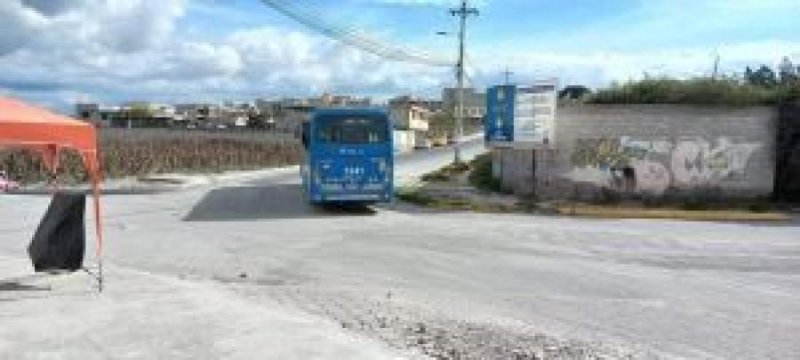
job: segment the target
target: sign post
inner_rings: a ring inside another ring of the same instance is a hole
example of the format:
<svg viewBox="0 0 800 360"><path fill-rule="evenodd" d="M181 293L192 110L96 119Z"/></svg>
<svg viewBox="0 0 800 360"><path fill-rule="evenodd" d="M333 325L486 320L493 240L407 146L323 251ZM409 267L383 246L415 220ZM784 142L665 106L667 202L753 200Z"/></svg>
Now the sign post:
<svg viewBox="0 0 800 360"><path fill-rule="evenodd" d="M557 103L557 83L555 79L545 81L541 81L529 86L507 85L500 85L489 88L487 92L487 114L485 128L485 140L488 146L501 151L500 156L502 161L502 149L530 150L532 157L532 177L531 194L535 194L536 172L536 150L551 148L555 141L555 126ZM501 165L501 179L504 172Z"/></svg>

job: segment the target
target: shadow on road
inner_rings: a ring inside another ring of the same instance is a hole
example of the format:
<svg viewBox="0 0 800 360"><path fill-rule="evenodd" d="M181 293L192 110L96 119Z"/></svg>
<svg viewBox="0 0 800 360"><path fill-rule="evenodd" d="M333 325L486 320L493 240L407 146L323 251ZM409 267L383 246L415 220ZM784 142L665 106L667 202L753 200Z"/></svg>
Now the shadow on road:
<svg viewBox="0 0 800 360"><path fill-rule="evenodd" d="M36 286L21 284L17 282L0 282L0 292L8 292L31 291L50 291L49 287L44 287Z"/></svg>
<svg viewBox="0 0 800 360"><path fill-rule="evenodd" d="M274 220L287 219L298 219L364 216L370 216L376 214L375 210L367 206L334 206L324 207L312 206L305 201L300 184L281 184L249 187L233 187L221 188L210 191L190 212L183 220L188 222L219 221Z"/></svg>

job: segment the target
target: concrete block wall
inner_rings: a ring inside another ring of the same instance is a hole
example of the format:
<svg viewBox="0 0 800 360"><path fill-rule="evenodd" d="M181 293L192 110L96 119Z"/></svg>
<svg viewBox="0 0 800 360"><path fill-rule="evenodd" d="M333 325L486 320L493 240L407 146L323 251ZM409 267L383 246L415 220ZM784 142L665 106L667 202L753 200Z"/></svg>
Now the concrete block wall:
<svg viewBox="0 0 800 360"><path fill-rule="evenodd" d="M665 198L750 198L771 196L774 182L777 110L767 107L692 106L682 105L582 105L558 108L555 148L537 151L535 178L531 177L532 152L528 150L499 150L498 158L504 171L502 179L503 185L522 195L534 194L539 199L569 199L596 200L612 194L618 196Z"/></svg>

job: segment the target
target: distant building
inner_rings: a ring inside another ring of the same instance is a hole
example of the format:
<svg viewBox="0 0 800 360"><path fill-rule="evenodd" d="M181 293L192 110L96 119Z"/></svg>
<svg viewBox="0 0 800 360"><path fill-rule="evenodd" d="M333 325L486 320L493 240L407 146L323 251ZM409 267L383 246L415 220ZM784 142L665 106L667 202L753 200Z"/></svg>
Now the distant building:
<svg viewBox="0 0 800 360"><path fill-rule="evenodd" d="M316 107L307 99L286 98L278 100L270 100L262 99L256 100L255 105L264 121L265 127L280 132L299 134L303 121L307 120L311 113Z"/></svg>
<svg viewBox="0 0 800 360"><path fill-rule="evenodd" d="M175 117L175 108L170 105L165 105L142 102L132 102L121 106L106 106L94 103L80 103L76 104L75 109L76 117L80 119L102 127L138 128L139 127L170 127Z"/></svg>
<svg viewBox="0 0 800 360"><path fill-rule="evenodd" d="M484 93L476 92L474 88L466 88L463 90L464 98L464 104L463 115L465 119L477 120L481 121L486 114L486 94ZM458 89L454 88L444 88L442 96L442 105L444 110L451 111L455 114L458 101Z"/></svg>
<svg viewBox="0 0 800 360"><path fill-rule="evenodd" d="M117 106L112 106L112 107L100 105L96 103L79 103L75 105L75 115L78 119L89 122L100 127L110 127L114 119L121 116L121 108Z"/></svg>
<svg viewBox="0 0 800 360"><path fill-rule="evenodd" d="M285 98L273 100L263 99L256 99L255 106L263 120L264 127L287 133L299 134L303 122L307 120L313 110L317 108L336 107L356 107L371 106L371 98L362 98L350 96L334 95L324 92L321 96L309 98Z"/></svg>
<svg viewBox="0 0 800 360"><path fill-rule="evenodd" d="M424 107L417 105L408 103L406 104L400 104L390 107L389 113L395 128L401 130L413 130L423 132L427 132L429 129L429 122L432 111Z"/></svg>
<svg viewBox="0 0 800 360"><path fill-rule="evenodd" d="M309 99L309 105L316 107L364 107L371 106L371 99L367 97L362 98L344 95L332 95L328 93L323 93L319 98L313 99Z"/></svg>
<svg viewBox="0 0 800 360"><path fill-rule="evenodd" d="M406 95L393 98L388 101L388 106L391 108L408 104L420 106L425 108L432 112L436 112L442 110L443 106L443 102L441 100L418 98L413 97Z"/></svg>
<svg viewBox="0 0 800 360"><path fill-rule="evenodd" d="M239 128L248 126L250 118L258 114L259 110L255 105L246 103L230 103L218 104L179 104L175 106L175 112L174 121L175 125L180 127L210 129L218 129Z"/></svg>

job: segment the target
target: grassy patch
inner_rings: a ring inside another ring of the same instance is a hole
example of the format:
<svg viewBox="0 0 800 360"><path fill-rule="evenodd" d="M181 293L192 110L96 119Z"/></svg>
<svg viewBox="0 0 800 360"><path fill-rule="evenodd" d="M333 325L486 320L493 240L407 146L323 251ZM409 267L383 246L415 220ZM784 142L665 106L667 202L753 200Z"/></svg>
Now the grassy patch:
<svg viewBox="0 0 800 360"><path fill-rule="evenodd" d="M791 218L786 214L774 212L756 212L744 210L695 210L660 208L661 209L647 208L592 205L580 204L567 204L557 208L559 214L586 217L615 219L622 218L657 219L670 219L696 221L787 221Z"/></svg>
<svg viewBox="0 0 800 360"><path fill-rule="evenodd" d="M396 198L401 201L407 202L415 205L439 210L450 211L470 211L484 213L500 213L514 211L514 208L505 207L497 205L478 203L470 201L466 199L446 197L435 197L425 192L424 188L402 188L397 190L396 194Z"/></svg>
<svg viewBox="0 0 800 360"><path fill-rule="evenodd" d="M468 178L470 184L475 187L482 190L492 192L502 192L501 182L493 177L492 170L492 158L491 154L483 154L474 159L471 164L472 170Z"/></svg>
<svg viewBox="0 0 800 360"><path fill-rule="evenodd" d="M456 177L470 170L471 168L469 164L462 162L452 163L435 171L428 173L423 175L421 179L427 182L447 182L452 180Z"/></svg>
<svg viewBox="0 0 800 360"><path fill-rule="evenodd" d="M396 194L396 198L402 201L421 206L444 210L469 210L472 208L472 204L466 200L450 198L437 198L430 195L420 188L402 188L397 190Z"/></svg>
<svg viewBox="0 0 800 360"><path fill-rule="evenodd" d="M398 188L395 194L395 197L400 200L417 205L424 206L429 206L436 202L434 198L417 188Z"/></svg>

